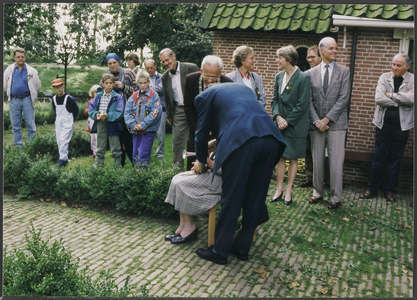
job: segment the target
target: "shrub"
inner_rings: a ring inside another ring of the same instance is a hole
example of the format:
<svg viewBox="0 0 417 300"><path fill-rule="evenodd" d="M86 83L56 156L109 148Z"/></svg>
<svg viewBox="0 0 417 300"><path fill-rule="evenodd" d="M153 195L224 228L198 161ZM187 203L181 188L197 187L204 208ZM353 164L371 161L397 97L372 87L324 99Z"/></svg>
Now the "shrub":
<svg viewBox="0 0 417 300"><path fill-rule="evenodd" d="M10 114L8 110L7 111L5 110L3 115L4 117L3 116L4 121L3 119L4 123L3 121L4 126L4 130L8 130L9 128L10 126L11 128Z"/></svg>
<svg viewBox="0 0 417 300"><path fill-rule="evenodd" d="M25 182L32 192L39 195L52 195L56 189L56 184L61 175L61 168L57 168L52 161L52 157L50 155L46 155L41 158L36 160L30 164L30 167L27 173L27 177Z"/></svg>
<svg viewBox="0 0 417 300"><path fill-rule="evenodd" d="M10 254L5 246L4 251L4 294L10 296L59 296L124 297L131 295L131 287L128 283L129 277L125 280L125 284L123 288L119 289L115 283L110 272L106 271L101 272L96 280L92 280L92 273L87 266L79 271L79 258L74 262L70 253L66 252L62 238L58 241L54 241L50 247L51 237L44 241L40 238L41 230L35 231L33 224L30 232L30 236L25 235L26 246L24 250L14 249Z"/></svg>
<svg viewBox="0 0 417 300"><path fill-rule="evenodd" d="M25 142L25 147L30 158L30 159L34 160L38 157L42 158L42 157L46 155L50 155L56 161L59 157L58 148L55 136L54 134L46 134L42 135L37 135L35 139L30 142Z"/></svg>
<svg viewBox="0 0 417 300"><path fill-rule="evenodd" d="M51 149L56 146L51 136L43 136L22 148L7 145L4 156L5 166L5 186L17 188L21 197L26 197L35 194L66 199L100 207L106 205L127 213L161 215L167 217L177 216L178 212L174 210L172 206L164 202L173 176L179 172L177 167L162 165L158 162L150 164L147 171L142 171L138 174L132 169L115 167L112 163L101 168L76 166L72 169L66 168L57 168L54 164L58 155L56 149L50 154Z"/></svg>
<svg viewBox="0 0 417 300"><path fill-rule="evenodd" d="M46 134L42 135L39 135L29 143L28 141L24 146L28 149L28 153L31 159L35 159L36 155L42 157L46 155L50 155L54 161L59 159L58 147L56 140L55 134ZM68 148L68 154L70 158L74 157L78 157L82 156L89 155L90 151L90 137L80 132L74 131Z"/></svg>
<svg viewBox="0 0 417 300"><path fill-rule="evenodd" d="M3 163L4 181L4 185L9 187L13 187L17 188L20 184L26 180L28 168L30 163L30 159L28 154L25 148L21 148L13 144L4 147L4 159Z"/></svg>

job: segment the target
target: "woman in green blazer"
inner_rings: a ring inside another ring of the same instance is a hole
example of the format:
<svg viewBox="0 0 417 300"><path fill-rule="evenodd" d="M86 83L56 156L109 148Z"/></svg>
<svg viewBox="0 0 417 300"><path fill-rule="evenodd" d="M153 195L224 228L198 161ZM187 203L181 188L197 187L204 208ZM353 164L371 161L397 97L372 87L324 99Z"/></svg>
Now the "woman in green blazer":
<svg viewBox="0 0 417 300"><path fill-rule="evenodd" d="M287 146L277 166L277 190L270 202L276 202L281 200L283 192L283 184L286 159L289 159L288 181L283 204L288 205L292 203L292 199L291 195L293 182L297 172L299 158L304 158L306 150L306 143L309 127L310 84L310 77L304 73L295 65L299 56L294 46L286 46L277 50L277 59L279 72L275 77L273 98L271 102L273 118L275 119Z"/></svg>

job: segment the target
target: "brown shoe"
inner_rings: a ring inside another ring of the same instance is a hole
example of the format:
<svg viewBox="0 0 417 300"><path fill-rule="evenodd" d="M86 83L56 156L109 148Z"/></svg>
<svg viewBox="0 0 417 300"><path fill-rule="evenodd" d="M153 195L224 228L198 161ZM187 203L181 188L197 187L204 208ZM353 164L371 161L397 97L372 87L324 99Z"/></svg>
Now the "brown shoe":
<svg viewBox="0 0 417 300"><path fill-rule="evenodd" d="M359 196L360 199L370 199L376 196L377 194L377 192L372 192L368 190L366 191Z"/></svg>
<svg viewBox="0 0 417 300"><path fill-rule="evenodd" d="M395 197L393 193L392 192L389 192L385 193L386 200L389 202L395 202Z"/></svg>
<svg viewBox="0 0 417 300"><path fill-rule="evenodd" d="M299 185L299 187L303 187L303 188L307 187L311 187L312 185L312 181L308 179L304 181L302 181Z"/></svg>
<svg viewBox="0 0 417 300"><path fill-rule="evenodd" d="M323 199L322 197L318 197L318 198L313 196L309 199L309 203L311 204L315 204L318 203L319 200L323 200Z"/></svg>
<svg viewBox="0 0 417 300"><path fill-rule="evenodd" d="M336 209L340 206L341 202L337 202L339 203L331 203L328 205L328 209Z"/></svg>

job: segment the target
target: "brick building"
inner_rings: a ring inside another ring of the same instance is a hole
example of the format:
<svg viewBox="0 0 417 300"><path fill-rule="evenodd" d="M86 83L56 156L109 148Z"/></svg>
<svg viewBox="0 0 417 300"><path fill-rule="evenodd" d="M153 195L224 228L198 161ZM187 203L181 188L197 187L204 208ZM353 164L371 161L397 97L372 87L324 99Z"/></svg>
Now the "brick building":
<svg viewBox="0 0 417 300"><path fill-rule="evenodd" d="M267 98L267 111L271 110L270 103L273 93L274 77L278 71L276 61L276 50L282 46L293 45L299 53L299 66L303 70L309 67L305 60L307 48L316 44L325 36L332 36L338 43L338 63L351 69L352 89L349 113L349 127L347 135L344 175L345 182L367 182L369 178L371 162L374 151L375 126L371 123L376 105L374 97L379 76L383 73L391 71L391 61L394 55L400 52L408 53L413 61L414 41L414 5L352 5L272 4L210 4L200 24L201 28L214 31L213 54L222 57L224 64L224 72L228 73L235 68L231 61L233 52L239 45L247 45L253 47L256 61L255 72L263 77ZM413 171L412 167L414 133L412 129L405 152L399 179L402 187L412 188ZM413 63L409 71L413 72Z"/></svg>

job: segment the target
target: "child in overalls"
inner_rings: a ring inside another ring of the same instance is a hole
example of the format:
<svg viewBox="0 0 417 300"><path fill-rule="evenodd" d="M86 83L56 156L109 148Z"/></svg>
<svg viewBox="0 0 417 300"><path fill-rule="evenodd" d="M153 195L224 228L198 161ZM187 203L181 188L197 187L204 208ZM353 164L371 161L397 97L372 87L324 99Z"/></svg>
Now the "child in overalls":
<svg viewBox="0 0 417 300"><path fill-rule="evenodd" d="M68 146L72 136L73 131L73 127L75 119L78 114L79 109L74 98L65 92L65 87L62 79L56 79L52 81L52 87L56 94L53 98L52 105L55 112L56 113L55 130L59 153L59 163L55 166L62 167L67 166L68 160Z"/></svg>
<svg viewBox="0 0 417 300"><path fill-rule="evenodd" d="M145 71L140 71L137 76L136 82L139 87L139 90L133 93L131 97L127 101L124 114L125 123L129 130L133 136L133 151L132 156L137 170L144 169L149 162L151 154L155 134L159 127L161 119L162 108L157 92L149 87L150 79L149 73Z"/></svg>

